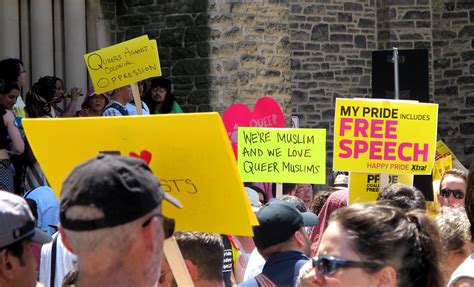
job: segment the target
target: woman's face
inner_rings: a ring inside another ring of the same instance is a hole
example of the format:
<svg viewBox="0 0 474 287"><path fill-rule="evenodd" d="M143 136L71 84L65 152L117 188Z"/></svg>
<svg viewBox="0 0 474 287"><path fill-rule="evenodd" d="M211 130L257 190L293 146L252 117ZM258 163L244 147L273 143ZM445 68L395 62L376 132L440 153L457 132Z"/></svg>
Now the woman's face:
<svg viewBox="0 0 474 287"><path fill-rule="evenodd" d="M59 80L57 80L55 86L55 96L53 97L58 98L62 98L64 94L63 85L61 81Z"/></svg>
<svg viewBox="0 0 474 287"><path fill-rule="evenodd" d="M17 89L13 89L4 95L0 97L1 101L1 105L2 103L8 110L12 110L16 102L19 95L19 90Z"/></svg>
<svg viewBox="0 0 474 287"><path fill-rule="evenodd" d="M19 74L17 78L17 83L20 88L24 86L26 82L26 72L23 66L24 65L19 64L20 68L20 70Z"/></svg>
<svg viewBox="0 0 474 287"><path fill-rule="evenodd" d="M315 286L342 287L346 286L357 287L367 287L378 286L377 272L373 274L367 273L363 268L353 267L343 267L337 269L336 272L330 275L324 275L317 269L314 271L315 275L312 282ZM318 257L323 256L331 256L335 258L354 261L364 261L359 255L355 253L348 243L347 234L337 222L332 222L328 227L324 233L318 250Z"/></svg>
<svg viewBox="0 0 474 287"><path fill-rule="evenodd" d="M102 111L105 106L106 102L106 101L103 95L98 95L96 94L92 96L89 101L89 105L91 110L98 112Z"/></svg>
<svg viewBox="0 0 474 287"><path fill-rule="evenodd" d="M158 86L159 87L152 88L152 90L151 91L153 100L154 100L159 103L163 103L163 102L165 99L167 91L166 89Z"/></svg>

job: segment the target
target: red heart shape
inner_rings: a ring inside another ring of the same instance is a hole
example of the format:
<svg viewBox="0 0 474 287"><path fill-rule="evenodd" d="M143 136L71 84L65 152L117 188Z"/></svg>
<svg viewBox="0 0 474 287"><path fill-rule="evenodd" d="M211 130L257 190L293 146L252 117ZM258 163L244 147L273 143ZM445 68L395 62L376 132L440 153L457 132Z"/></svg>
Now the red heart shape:
<svg viewBox="0 0 474 287"><path fill-rule="evenodd" d="M281 108L278 103L272 97L261 97L256 103L252 112L245 104L234 104L230 106L224 111L223 118L224 125L228 134L235 155L237 158L237 131L238 127L264 127L285 128L285 123L284 116Z"/></svg>
<svg viewBox="0 0 474 287"><path fill-rule="evenodd" d="M147 150L142 150L140 154L141 155L139 155L134 152L130 152L129 155L129 156L139 158L143 160L149 165L151 161L152 157L152 153Z"/></svg>

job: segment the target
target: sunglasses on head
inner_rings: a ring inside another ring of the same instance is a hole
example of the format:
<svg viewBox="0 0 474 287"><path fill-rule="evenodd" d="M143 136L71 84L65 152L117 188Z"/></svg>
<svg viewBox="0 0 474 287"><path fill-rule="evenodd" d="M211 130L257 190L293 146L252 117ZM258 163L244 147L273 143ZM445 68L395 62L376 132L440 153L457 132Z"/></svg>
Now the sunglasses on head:
<svg viewBox="0 0 474 287"><path fill-rule="evenodd" d="M320 257L316 257L312 258L313 267L317 269L322 275L331 275L335 273L339 268L351 267L360 268L364 268L369 272L373 272L383 267L383 265L378 263L373 262L355 261L341 259L337 259L333 257L329 256L322 256Z"/></svg>
<svg viewBox="0 0 474 287"><path fill-rule="evenodd" d="M446 188L443 189L442 188L440 192L441 196L448 198L446 197L449 197L451 193L456 199L463 199L465 195L463 191L459 190L453 190Z"/></svg>
<svg viewBox="0 0 474 287"><path fill-rule="evenodd" d="M143 223L142 227L146 227L151 221L154 217L161 217L163 220L163 227L165 238L166 239L170 238L174 233L175 227L175 220L164 216L161 214L153 214L152 216Z"/></svg>

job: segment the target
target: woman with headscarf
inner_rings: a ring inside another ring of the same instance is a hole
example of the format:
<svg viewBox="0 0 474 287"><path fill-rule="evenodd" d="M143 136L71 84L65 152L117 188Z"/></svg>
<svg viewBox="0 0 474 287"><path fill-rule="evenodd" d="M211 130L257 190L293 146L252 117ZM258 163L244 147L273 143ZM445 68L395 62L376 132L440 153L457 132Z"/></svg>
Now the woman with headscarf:
<svg viewBox="0 0 474 287"><path fill-rule="evenodd" d="M318 216L319 222L317 225L315 225L309 233L311 244L311 256L313 256L317 253L321 238L324 232L328 226L330 217L333 212L340 208L347 206L347 203L349 192L347 189L340 189L342 190L337 190L331 193L321 209L321 210Z"/></svg>

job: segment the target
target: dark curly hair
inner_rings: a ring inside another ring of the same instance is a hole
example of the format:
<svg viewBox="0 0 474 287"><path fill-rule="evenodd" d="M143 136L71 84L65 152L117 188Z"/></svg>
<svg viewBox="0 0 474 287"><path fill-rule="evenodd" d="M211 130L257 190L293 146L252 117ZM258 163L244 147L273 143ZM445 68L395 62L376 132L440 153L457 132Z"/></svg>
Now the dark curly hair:
<svg viewBox="0 0 474 287"><path fill-rule="evenodd" d="M389 206L362 204L356 204L337 210L330 222L337 222L347 235L347 241L353 250L365 260L394 268L397 273L398 286L411 287L438 287L445 286L440 265L443 250L440 245L442 241L435 223L428 218L424 213L417 211L404 212L397 208ZM366 272L376 272L376 270Z"/></svg>
<svg viewBox="0 0 474 287"><path fill-rule="evenodd" d="M35 83L33 85L32 89L26 94L25 101L25 108L27 112L29 117L35 118L47 116L51 116L52 108L52 103L54 100L55 90L55 86L57 78L50 76L46 76L41 78Z"/></svg>
<svg viewBox="0 0 474 287"><path fill-rule="evenodd" d="M173 105L175 101L175 96L171 92L171 81L163 77L156 77L151 80L151 83L149 88L145 94L143 101L146 103L150 110L150 113L154 114L156 109L157 103L152 97L152 89L159 87L166 89L166 95L164 100L161 106L160 111L161 114L166 114L171 112Z"/></svg>

